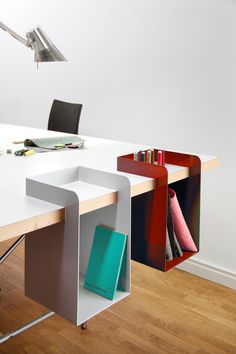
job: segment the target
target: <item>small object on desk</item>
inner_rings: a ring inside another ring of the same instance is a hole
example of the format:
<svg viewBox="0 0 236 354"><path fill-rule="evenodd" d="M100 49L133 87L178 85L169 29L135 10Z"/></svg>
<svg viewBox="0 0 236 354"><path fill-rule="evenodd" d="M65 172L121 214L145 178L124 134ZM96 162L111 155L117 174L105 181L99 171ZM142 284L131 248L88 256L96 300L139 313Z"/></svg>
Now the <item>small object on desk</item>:
<svg viewBox="0 0 236 354"><path fill-rule="evenodd" d="M32 150L27 150L26 153L25 151L23 155L27 157L27 156L31 156L31 155L35 154L35 151L31 149Z"/></svg>
<svg viewBox="0 0 236 354"><path fill-rule="evenodd" d="M157 161L158 165L162 165L162 151L158 150L157 153Z"/></svg>
<svg viewBox="0 0 236 354"><path fill-rule="evenodd" d="M162 150L162 163L164 167L165 165L165 152L166 151Z"/></svg>
<svg viewBox="0 0 236 354"><path fill-rule="evenodd" d="M158 150L157 155L157 161L158 165L163 166L164 166L164 151L160 150Z"/></svg>
<svg viewBox="0 0 236 354"><path fill-rule="evenodd" d="M138 151L138 161L141 161L141 155L142 151Z"/></svg>
<svg viewBox="0 0 236 354"><path fill-rule="evenodd" d="M137 161L139 160L138 155L139 152L136 151L134 154L134 160Z"/></svg>
<svg viewBox="0 0 236 354"><path fill-rule="evenodd" d="M152 154L151 150L148 150L147 153L147 162L150 163L151 163L152 159Z"/></svg>
<svg viewBox="0 0 236 354"><path fill-rule="evenodd" d="M144 162L146 161L146 155L144 151L142 151L141 154L141 161Z"/></svg>
<svg viewBox="0 0 236 354"><path fill-rule="evenodd" d="M153 165L154 161L154 149L149 150L151 151L151 162Z"/></svg>
<svg viewBox="0 0 236 354"><path fill-rule="evenodd" d="M65 148L65 144L59 143L57 144L55 144L54 147L57 148Z"/></svg>
<svg viewBox="0 0 236 354"><path fill-rule="evenodd" d="M12 152L12 150L11 149L7 149L6 152L7 154L11 154Z"/></svg>
<svg viewBox="0 0 236 354"><path fill-rule="evenodd" d="M64 136L50 137L40 138L26 139L24 142L25 147L31 147L42 148L50 150L56 150L59 148L63 148L69 144L75 144L79 146L79 148L82 148L84 144L84 140L77 136L70 135L66 136L62 135Z"/></svg>
<svg viewBox="0 0 236 354"><path fill-rule="evenodd" d="M15 151L14 155L15 154L17 156L22 156L24 153L28 151L28 149L23 149Z"/></svg>
<svg viewBox="0 0 236 354"><path fill-rule="evenodd" d="M12 144L23 144L24 142L24 140L19 141L21 140L17 141L13 141Z"/></svg>
<svg viewBox="0 0 236 354"><path fill-rule="evenodd" d="M77 144L71 144L67 145L67 149L68 148L74 149L79 148L79 145Z"/></svg>

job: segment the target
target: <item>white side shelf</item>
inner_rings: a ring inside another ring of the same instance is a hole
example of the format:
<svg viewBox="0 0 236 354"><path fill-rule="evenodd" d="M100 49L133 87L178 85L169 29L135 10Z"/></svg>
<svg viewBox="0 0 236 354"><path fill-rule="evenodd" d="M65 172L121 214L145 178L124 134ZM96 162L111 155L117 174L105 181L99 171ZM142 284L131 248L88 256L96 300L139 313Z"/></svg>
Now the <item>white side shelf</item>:
<svg viewBox="0 0 236 354"><path fill-rule="evenodd" d="M25 256L25 294L60 315L78 325L82 323L130 294L130 236L131 202L131 190L130 183L127 177L84 167L75 167L46 174L27 179L26 184L26 191L27 195L64 206L66 210L66 220L55 225L33 232L26 237ZM84 280L96 225L100 225L128 234L126 266L126 271L121 280L125 292L117 291L115 299L111 301L101 296L84 289ZM79 203L106 195L112 192L118 192L118 202L114 204L79 216Z"/></svg>
<svg viewBox="0 0 236 354"><path fill-rule="evenodd" d="M76 192L79 196L80 203L91 199L102 197L106 195L116 191L115 189L106 188L104 187L80 181L76 181L76 182L69 183L61 186L61 188L64 188L68 190Z"/></svg>
<svg viewBox="0 0 236 354"><path fill-rule="evenodd" d="M87 290L83 287L85 276L85 275L80 273L79 291L80 301L79 305L80 307L79 313L80 323L82 323L86 321L90 318L94 316L104 310L121 300L128 296L131 293L128 291L117 291L116 296L116 298L112 301L105 298Z"/></svg>

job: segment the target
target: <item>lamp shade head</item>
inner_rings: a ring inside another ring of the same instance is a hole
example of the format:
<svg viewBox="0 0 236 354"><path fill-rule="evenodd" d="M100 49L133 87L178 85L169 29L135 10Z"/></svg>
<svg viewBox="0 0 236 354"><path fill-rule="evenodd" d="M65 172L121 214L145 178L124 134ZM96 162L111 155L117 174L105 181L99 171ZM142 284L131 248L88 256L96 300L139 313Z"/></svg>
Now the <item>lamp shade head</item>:
<svg viewBox="0 0 236 354"><path fill-rule="evenodd" d="M47 36L40 26L31 31L26 33L27 40L28 42L28 46L32 48L34 50L35 56L34 61L37 62L46 62L63 61L67 61L66 59Z"/></svg>

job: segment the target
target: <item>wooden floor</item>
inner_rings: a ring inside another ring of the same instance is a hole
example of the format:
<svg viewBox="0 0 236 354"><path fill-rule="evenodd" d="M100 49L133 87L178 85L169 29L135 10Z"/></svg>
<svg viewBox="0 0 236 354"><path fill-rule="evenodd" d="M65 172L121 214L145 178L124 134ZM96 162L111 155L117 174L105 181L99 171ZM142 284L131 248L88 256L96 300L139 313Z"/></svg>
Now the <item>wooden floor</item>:
<svg viewBox="0 0 236 354"><path fill-rule="evenodd" d="M83 330L74 326L56 315L5 343L0 346L0 353L18 354L22 353L35 354L48 353L52 354L105 353L113 354L120 353L174 353L218 354L227 353L236 354L236 292L211 282L202 279L179 270L172 270L165 274L133 262L132 267L132 295L89 321L87 330ZM23 257L24 245L21 245L0 267L0 283L2 290L0 294L0 329L2 333L14 328L42 313L45 309L25 297L23 293ZM1 251L6 247L6 243L1 245Z"/></svg>

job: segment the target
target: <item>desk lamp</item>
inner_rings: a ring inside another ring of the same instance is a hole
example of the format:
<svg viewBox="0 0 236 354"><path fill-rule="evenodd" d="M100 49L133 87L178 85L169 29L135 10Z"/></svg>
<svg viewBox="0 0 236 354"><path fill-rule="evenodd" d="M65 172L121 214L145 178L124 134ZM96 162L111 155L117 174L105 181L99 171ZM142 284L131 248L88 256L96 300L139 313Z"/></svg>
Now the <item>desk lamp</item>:
<svg viewBox="0 0 236 354"><path fill-rule="evenodd" d="M16 39L27 47L32 49L35 52L34 61L38 63L41 62L65 61L67 60L51 41L44 32L41 27L37 27L29 32L26 33L26 39L22 37L16 33L0 21L0 27L7 32Z"/></svg>

